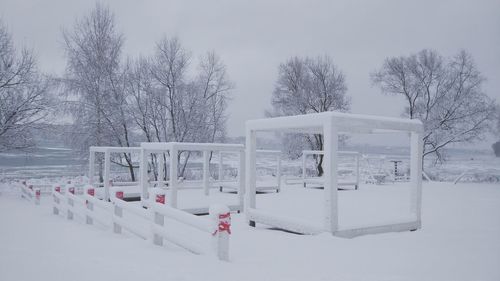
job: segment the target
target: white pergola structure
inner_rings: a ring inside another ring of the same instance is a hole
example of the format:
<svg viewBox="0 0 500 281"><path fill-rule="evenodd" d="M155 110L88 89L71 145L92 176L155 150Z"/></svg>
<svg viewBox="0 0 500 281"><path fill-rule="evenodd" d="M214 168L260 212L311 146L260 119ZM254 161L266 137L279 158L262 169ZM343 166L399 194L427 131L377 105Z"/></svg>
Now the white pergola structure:
<svg viewBox="0 0 500 281"><path fill-rule="evenodd" d="M325 232L329 232L336 236L347 237L352 237L360 235L397 231L415 230L421 228L421 199L422 177L422 155L423 145L422 141L423 125L419 120L415 120L331 112L282 117L253 120L246 121L246 201L245 208L246 218L252 227L256 222L299 233L310 234ZM411 193L409 200L411 218L406 221L400 221L388 222L381 225L370 225L347 229L339 229L337 177L338 137L340 133L383 133L385 132L406 132L410 133L411 153ZM302 133L314 133L323 135L324 141L324 214L322 225L309 225L304 222L289 217L276 215L256 208L256 137L258 132L280 131L278 130Z"/></svg>
<svg viewBox="0 0 500 281"><path fill-rule="evenodd" d="M209 190L211 186L210 177L209 162L210 152L231 152L239 154L238 183L238 190L239 204L238 209L241 209L243 205L244 183L244 169L245 157L244 146L239 144L209 143L193 143L163 142L158 142L154 143L141 143L140 173L141 199L143 206L147 206L149 198L149 186L147 170L148 168L148 155L153 154L168 153L169 156L175 155L175 157L168 157L169 165L168 190L169 190L167 204L177 209L177 198L179 188L185 188L183 182L179 181L178 174L178 160L177 156L179 151L195 151L203 153L203 178L199 188L203 189L205 195L209 196ZM160 173L161 179L164 175Z"/></svg>
<svg viewBox="0 0 500 281"><path fill-rule="evenodd" d="M90 153L89 160L89 184L92 186L97 187L101 185L94 182L95 168L95 164L96 154L100 153L104 154L104 161L103 184L104 190L103 199L107 201L110 199L110 188L111 184L110 179L111 157L111 153L140 153L141 151L139 147L105 147L91 146L89 149ZM128 183L129 185L135 183ZM124 184L127 185L127 183Z"/></svg>
<svg viewBox="0 0 500 281"><path fill-rule="evenodd" d="M338 185L341 186L354 185L355 189L358 189L360 182L360 153L356 151L338 151L338 156L351 156L354 160L355 170L352 171L356 178L352 181L338 181ZM324 155L324 151L314 150L302 150L302 181L305 188L308 183L317 184L323 184L323 179L319 178L308 178L306 172L307 156L312 155Z"/></svg>

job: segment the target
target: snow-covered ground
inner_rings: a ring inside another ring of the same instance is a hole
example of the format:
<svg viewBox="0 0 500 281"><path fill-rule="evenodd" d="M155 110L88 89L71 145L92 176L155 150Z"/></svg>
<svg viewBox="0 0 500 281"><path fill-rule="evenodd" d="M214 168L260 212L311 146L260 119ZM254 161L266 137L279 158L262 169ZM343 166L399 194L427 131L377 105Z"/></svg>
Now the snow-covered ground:
<svg viewBox="0 0 500 281"><path fill-rule="evenodd" d="M231 242L231 262L223 262L208 256L198 256L171 245L158 247L131 234L115 235L106 227L85 225L81 219L71 221L52 215L50 197L42 197L42 205L36 206L20 198L17 192L4 189L0 197L0 280L173 280L454 280L500 280L500 186L496 184L472 184L424 183L423 198L423 228L415 232L381 234L348 239L334 237L329 234L312 236L298 235L270 229L262 225L252 229L244 223L243 215L233 214ZM315 210L321 203L314 203L321 190L307 190L285 187L282 194L260 194L258 200L260 206L281 212L289 210L290 204L271 204L280 198L301 203L296 210ZM384 201L388 194L399 194L404 197L404 190L393 190L392 186L373 186L362 187L359 191L341 191L341 200L349 205L350 200L357 198L363 202L368 199L387 207ZM353 205L344 207L348 213L356 209ZM394 204L395 211L401 206Z"/></svg>

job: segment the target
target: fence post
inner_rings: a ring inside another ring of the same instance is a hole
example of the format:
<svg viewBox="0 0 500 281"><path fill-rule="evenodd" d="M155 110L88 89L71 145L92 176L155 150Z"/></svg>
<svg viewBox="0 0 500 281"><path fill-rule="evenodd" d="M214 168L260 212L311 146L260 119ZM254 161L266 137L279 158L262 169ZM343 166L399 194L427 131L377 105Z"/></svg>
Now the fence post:
<svg viewBox="0 0 500 281"><path fill-rule="evenodd" d="M35 205L40 205L41 190L40 188L36 188L34 191L35 195L35 201L34 199Z"/></svg>
<svg viewBox="0 0 500 281"><path fill-rule="evenodd" d="M67 202L68 206L67 211L67 218L68 220L72 220L74 216L72 211L71 208L71 207L75 205L74 204L73 200L71 198L67 197Z"/></svg>
<svg viewBox="0 0 500 281"><path fill-rule="evenodd" d="M230 211L228 207L223 205L212 205L209 210L210 216L214 225L214 231L212 235L214 249L218 259L225 261L229 261L229 237L231 233L230 227L231 225L231 218Z"/></svg>
<svg viewBox="0 0 500 281"><path fill-rule="evenodd" d="M86 201L86 205L88 212L93 212L94 209L93 202L88 200ZM86 216L86 224L93 224L93 220L91 216L87 213ZM87 194L91 196L94 196L95 194L95 190L92 188L91 188L87 190Z"/></svg>
<svg viewBox="0 0 500 281"><path fill-rule="evenodd" d="M164 216L161 214L153 210L154 216L154 224L155 224L162 227L164 226ZM160 246L164 245L163 244L163 238L160 234L159 236L154 230L153 233L153 244ZM155 204L157 203L152 203Z"/></svg>
<svg viewBox="0 0 500 281"><path fill-rule="evenodd" d="M122 218L123 214L123 209L116 205L114 205L114 216L119 217L117 218ZM122 231L121 225L119 225L115 220L113 223L113 229L114 233L120 234Z"/></svg>
<svg viewBox="0 0 500 281"><path fill-rule="evenodd" d="M154 206L156 204L166 204L166 195L160 191L159 192L155 192L153 195L155 200L151 202L151 208L153 212L153 216L154 224L163 227L164 225L164 217L162 214L155 211ZM162 236L157 234L154 230L154 228L152 228L153 240L153 244L155 245L162 246L163 244L163 238Z"/></svg>
<svg viewBox="0 0 500 281"><path fill-rule="evenodd" d="M59 214L59 210L58 206L60 202L58 197L56 197L53 193L52 197L53 195L53 213L54 215L58 215Z"/></svg>
<svg viewBox="0 0 500 281"><path fill-rule="evenodd" d="M114 209L114 217L122 218L123 216L123 209L117 205L115 202ZM120 234L122 232L122 228L120 224L119 224L115 221L113 221L113 229L114 233ZM124 197L123 191L117 191L115 194L115 195L118 200L122 200Z"/></svg>
<svg viewBox="0 0 500 281"><path fill-rule="evenodd" d="M203 187L204 193L205 195L209 195L210 183L210 163L209 158L210 156L209 151L205 150L204 152L203 150L203 174L202 172L203 178Z"/></svg>

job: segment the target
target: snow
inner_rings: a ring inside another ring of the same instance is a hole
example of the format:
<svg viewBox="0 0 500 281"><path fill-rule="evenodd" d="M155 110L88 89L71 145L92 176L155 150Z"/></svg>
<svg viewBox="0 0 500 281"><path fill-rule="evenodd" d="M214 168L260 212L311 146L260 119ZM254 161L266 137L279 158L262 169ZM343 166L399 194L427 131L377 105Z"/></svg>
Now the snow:
<svg viewBox="0 0 500 281"><path fill-rule="evenodd" d="M500 186L496 184L480 184L462 183L455 185L444 183L424 183L423 198L422 229L414 232L388 233L347 239L335 237L330 234L310 235L298 235L271 229L259 224L254 228L247 226L241 214L232 214L230 262L222 262L211 256L193 254L170 244L158 247L129 233L118 235L112 233L112 229L99 225L87 226L81 218L75 217L75 221L69 221L62 217L52 215L50 197L43 196L40 207L30 203L8 189L3 189L0 198L0 280L122 280L332 280L500 280ZM370 189L361 187L360 191L369 191L373 201L383 200L374 186ZM259 194L259 205L271 199L282 194ZM294 192L284 195L299 201L305 193ZM382 186L380 194L394 193L390 186ZM341 191L340 196L353 196L357 191ZM305 190L314 200L316 190ZM283 211L287 209L276 206L276 210ZM283 187L283 194L289 187Z"/></svg>
<svg viewBox="0 0 500 281"><path fill-rule="evenodd" d="M296 131L305 130L310 133L315 132L319 132L332 121L341 132L365 132L369 133L373 132L382 133L397 131L413 132L420 133L424 132L422 122L416 119L409 119L380 116L356 114L345 113L329 111L329 112L314 113L308 114L259 119L250 120L246 121L246 125L247 131L265 131L294 129Z"/></svg>

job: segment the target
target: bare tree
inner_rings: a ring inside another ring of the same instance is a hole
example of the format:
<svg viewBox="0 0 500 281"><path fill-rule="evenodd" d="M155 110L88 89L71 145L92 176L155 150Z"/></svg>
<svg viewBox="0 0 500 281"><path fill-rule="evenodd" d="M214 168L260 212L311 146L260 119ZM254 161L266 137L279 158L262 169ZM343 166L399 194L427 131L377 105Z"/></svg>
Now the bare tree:
<svg viewBox="0 0 500 281"><path fill-rule="evenodd" d="M12 149L25 149L35 145L31 135L31 130L42 125L39 123L49 117L51 101L49 94L49 89L51 85L51 80L44 76L38 71L35 58L32 51L25 48L18 53L13 44L12 38L5 25L0 20L0 151Z"/></svg>
<svg viewBox="0 0 500 281"><path fill-rule="evenodd" d="M272 97L272 101L273 111L267 114L270 116L282 116L323 112L330 111L348 111L350 107L350 100L346 94L347 88L344 75L334 64L332 59L328 56L320 56L315 58L304 58L294 57L279 66L279 70L278 79ZM300 137L289 135L285 135L284 140L285 146L289 148L291 154L297 154L297 149L302 148L306 146L314 150L323 150L323 138L321 134L305 134ZM319 176L323 176L323 155L315 157L317 171Z"/></svg>
<svg viewBox="0 0 500 281"><path fill-rule="evenodd" d="M226 110L232 84L228 79L225 65L214 52L209 52L200 58L199 64L193 76L189 76L190 70L191 56L189 51L185 49L177 38L170 39L165 37L157 43L155 55L149 59L142 58L131 64L127 86L133 106L133 118L147 141L203 142L223 141L225 136ZM192 153L181 151L177 157L181 162L179 174L183 175ZM156 165L154 160L152 165Z"/></svg>
<svg viewBox="0 0 500 281"><path fill-rule="evenodd" d="M423 50L416 54L405 57L395 57L386 59L381 69L371 75L374 84L379 86L384 93L403 96L408 104L403 115L413 119L419 119L424 123L425 133L423 138L424 144L424 157L428 155L435 155L438 162L443 160L443 149L451 143L466 143L481 139L490 128L494 107L494 101L483 92L481 87L485 79L475 65L470 54L464 51L451 58L444 58L435 51Z"/></svg>
<svg viewBox="0 0 500 281"><path fill-rule="evenodd" d="M88 151L88 147L93 145L102 146L108 145L131 146L131 129L129 125L132 117L128 113L128 93L125 89L126 72L121 63L121 54L123 42L123 35L116 31L114 16L107 7L97 3L94 9L85 17L75 23L72 31L64 31L63 35L65 43L67 59L66 74L64 78L68 107L74 120L73 133L73 145L86 155ZM124 158L132 179L135 179L131 155L125 152L115 163L122 164L121 157Z"/></svg>

